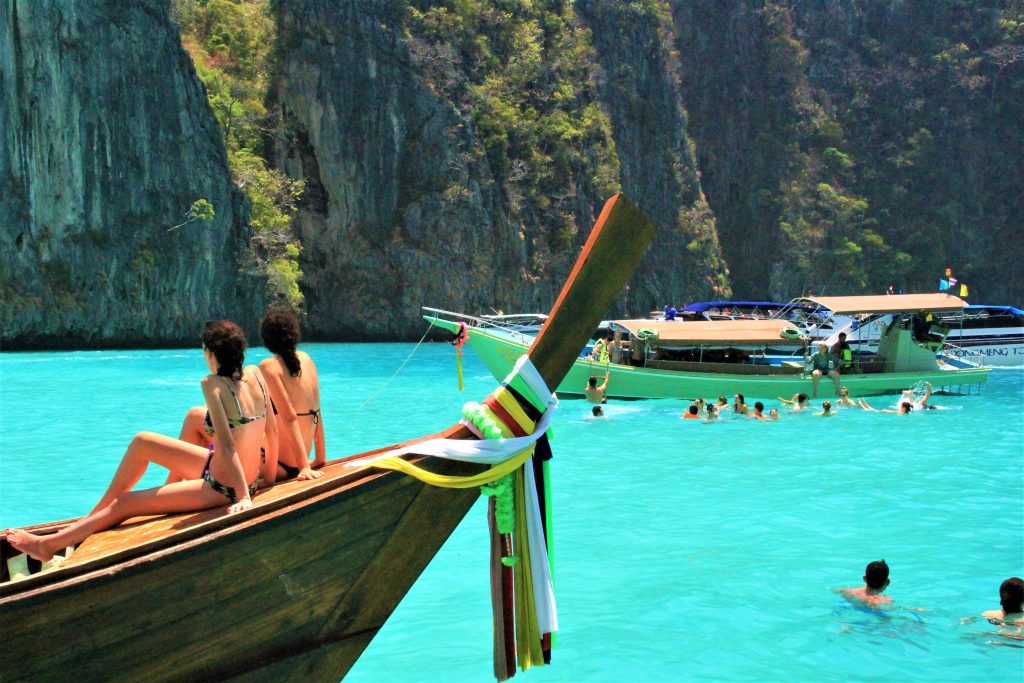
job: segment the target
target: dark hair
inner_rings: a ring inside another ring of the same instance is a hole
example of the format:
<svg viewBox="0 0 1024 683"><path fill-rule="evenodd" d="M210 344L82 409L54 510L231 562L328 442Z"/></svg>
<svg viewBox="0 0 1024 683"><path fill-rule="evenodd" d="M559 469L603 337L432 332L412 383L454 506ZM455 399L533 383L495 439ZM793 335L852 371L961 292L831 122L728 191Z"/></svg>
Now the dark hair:
<svg viewBox="0 0 1024 683"><path fill-rule="evenodd" d="M903 401L900 405L901 408L905 408L907 413L911 412L913 409L913 404L907 401Z"/></svg>
<svg viewBox="0 0 1024 683"><path fill-rule="evenodd" d="M762 412L764 408L764 404L762 402L758 401L754 404L755 411Z"/></svg>
<svg viewBox="0 0 1024 683"><path fill-rule="evenodd" d="M217 375L237 379L241 379L245 352L247 345L244 333L238 325L228 320L212 320L205 323L202 339L203 347L211 351L216 358L218 364Z"/></svg>
<svg viewBox="0 0 1024 683"><path fill-rule="evenodd" d="M688 409L689 414L693 415L697 415L699 411L698 406L695 404L691 404L689 408Z"/></svg>
<svg viewBox="0 0 1024 683"><path fill-rule="evenodd" d="M592 407L592 415L595 416L599 416L603 415L603 411L601 407L602 406L596 405Z"/></svg>
<svg viewBox="0 0 1024 683"><path fill-rule="evenodd" d="M826 411L830 410L832 405L830 401L825 400L824 402L823 400L823 409Z"/></svg>
<svg viewBox="0 0 1024 683"><path fill-rule="evenodd" d="M727 401L724 395L720 395L718 398L718 401L722 403L727 404Z"/></svg>
<svg viewBox="0 0 1024 683"><path fill-rule="evenodd" d="M1007 579L1001 584L999 592L1000 596L1000 603L1005 614L1012 614L1024 611L1024 580L1017 577L1012 577Z"/></svg>
<svg viewBox="0 0 1024 683"><path fill-rule="evenodd" d="M741 404L745 404L745 399L743 394L739 393L738 392L735 396L739 401Z"/></svg>
<svg viewBox="0 0 1024 683"><path fill-rule="evenodd" d="M877 590L884 588L887 584L889 573L889 568L884 559L871 562L866 566L865 573L865 580L868 587Z"/></svg>
<svg viewBox="0 0 1024 683"><path fill-rule="evenodd" d="M796 397L798 403L802 403L808 399L808 397L805 393L801 392L799 393L798 393Z"/></svg>
<svg viewBox="0 0 1024 683"><path fill-rule="evenodd" d="M591 376L588 381L589 386L592 387L596 387L597 382L597 378L593 376Z"/></svg>
<svg viewBox="0 0 1024 683"><path fill-rule="evenodd" d="M292 377L298 377L301 373L301 364L295 351L300 339L299 321L293 312L288 308L279 307L270 309L262 320L260 329L263 342L267 349L273 353L280 356Z"/></svg>

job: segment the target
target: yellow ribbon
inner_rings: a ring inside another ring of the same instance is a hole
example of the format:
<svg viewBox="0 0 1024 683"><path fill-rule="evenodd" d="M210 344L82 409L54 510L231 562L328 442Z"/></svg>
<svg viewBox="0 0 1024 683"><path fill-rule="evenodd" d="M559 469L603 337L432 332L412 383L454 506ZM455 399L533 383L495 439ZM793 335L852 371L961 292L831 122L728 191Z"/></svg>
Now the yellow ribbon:
<svg viewBox="0 0 1024 683"><path fill-rule="evenodd" d="M469 488L481 486L491 483L521 467L533 454L535 446L530 446L528 449L499 464L492 467L485 471L478 474L463 476L440 475L421 468L401 458L386 458L373 462L375 467L397 471L410 475L425 483L435 486L449 488Z"/></svg>

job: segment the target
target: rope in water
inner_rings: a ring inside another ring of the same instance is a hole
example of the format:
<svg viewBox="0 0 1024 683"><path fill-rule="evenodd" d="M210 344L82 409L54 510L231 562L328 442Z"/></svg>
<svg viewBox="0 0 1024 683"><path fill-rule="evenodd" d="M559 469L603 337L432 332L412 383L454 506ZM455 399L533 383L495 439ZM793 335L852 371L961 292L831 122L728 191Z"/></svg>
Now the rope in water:
<svg viewBox="0 0 1024 683"><path fill-rule="evenodd" d="M378 390L364 401L356 410L361 410L372 401L377 399L387 388L391 382L404 368L412 358L429 333L432 325L428 324L427 328L422 337L407 357L398 368L381 386Z"/></svg>

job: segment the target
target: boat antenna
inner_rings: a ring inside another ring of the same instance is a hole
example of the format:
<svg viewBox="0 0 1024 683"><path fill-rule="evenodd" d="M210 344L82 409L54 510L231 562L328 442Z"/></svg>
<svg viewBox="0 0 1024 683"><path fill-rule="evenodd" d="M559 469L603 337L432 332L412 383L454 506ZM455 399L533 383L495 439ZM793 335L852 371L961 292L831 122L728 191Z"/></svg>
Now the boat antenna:
<svg viewBox="0 0 1024 683"><path fill-rule="evenodd" d="M390 377L379 387L377 391L366 399L356 410L362 410L371 402L379 397L383 393L394 378L401 372L411 359L425 339L431 330L432 324L428 324L427 328L419 341L406 358Z"/></svg>

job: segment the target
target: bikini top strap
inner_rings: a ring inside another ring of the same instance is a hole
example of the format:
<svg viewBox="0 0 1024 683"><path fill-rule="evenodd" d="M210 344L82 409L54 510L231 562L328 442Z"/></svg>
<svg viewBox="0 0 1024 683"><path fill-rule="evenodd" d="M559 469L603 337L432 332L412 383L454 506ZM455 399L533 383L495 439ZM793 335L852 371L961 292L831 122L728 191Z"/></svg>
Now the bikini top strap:
<svg viewBox="0 0 1024 683"><path fill-rule="evenodd" d="M236 394L231 385L229 378L222 376L227 387L232 396L235 401L239 417L244 417L244 416L240 402Z"/></svg>
<svg viewBox="0 0 1024 683"><path fill-rule="evenodd" d="M269 403L276 415L277 412L276 408L273 404L272 400L268 397L266 389L261 379L261 371L256 369L254 375L261 389L264 399L265 404L263 414L267 415L267 407Z"/></svg>

